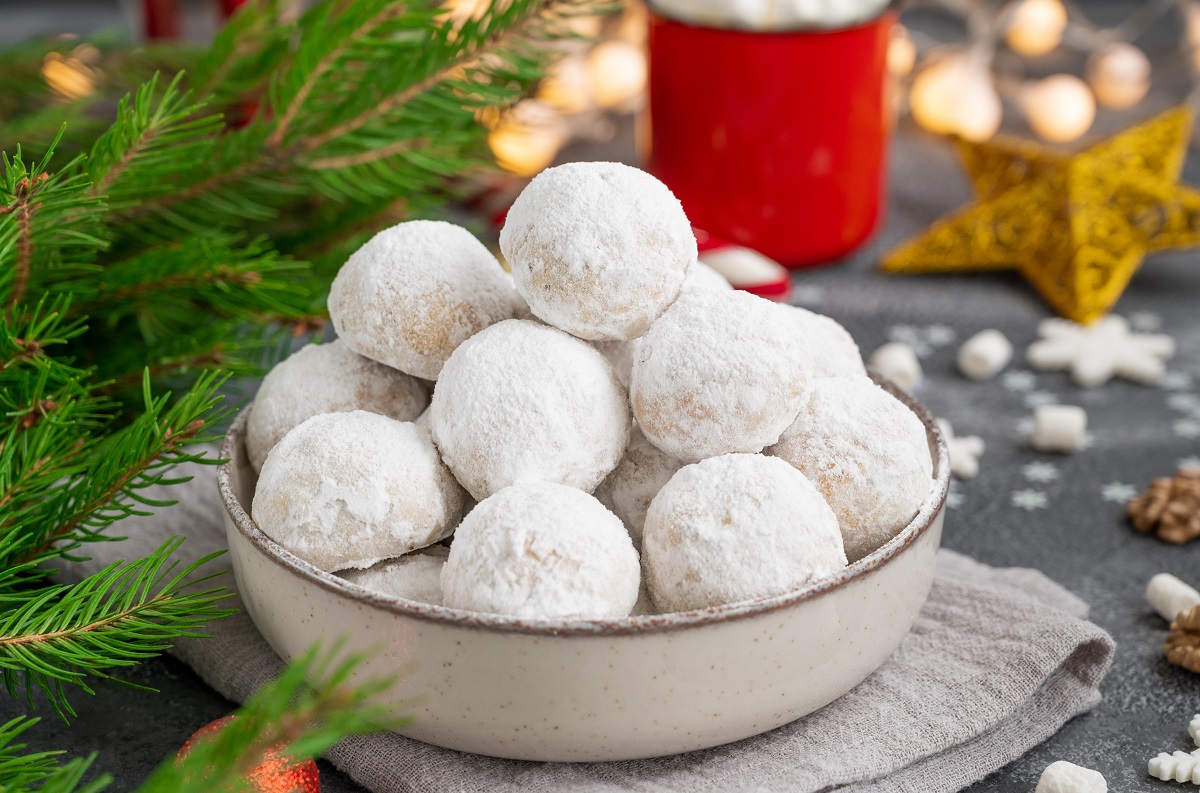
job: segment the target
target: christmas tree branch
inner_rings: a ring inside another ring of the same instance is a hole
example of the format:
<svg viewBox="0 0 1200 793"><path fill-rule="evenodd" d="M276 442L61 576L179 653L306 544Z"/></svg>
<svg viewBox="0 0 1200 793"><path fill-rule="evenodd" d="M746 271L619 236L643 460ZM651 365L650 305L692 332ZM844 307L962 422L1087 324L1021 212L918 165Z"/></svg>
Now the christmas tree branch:
<svg viewBox="0 0 1200 793"><path fill-rule="evenodd" d="M65 752L59 750L24 754L27 745L17 742L24 733L39 722L39 718L17 717L0 726L0 789L14 793L36 790L40 793L97 793L108 785L112 778L104 776L80 788L82 778L95 760L95 754L61 763Z"/></svg>
<svg viewBox="0 0 1200 793"><path fill-rule="evenodd" d="M330 51L320 58L304 79L294 96L284 109L275 128L266 141L268 148L276 150L280 149L290 127L308 97L318 83L340 59L350 47L388 20L395 18L407 10L406 6L398 3L384 8L357 27ZM332 12L334 6L325 6L327 12Z"/></svg>
<svg viewBox="0 0 1200 793"><path fill-rule="evenodd" d="M90 694L87 676L109 677L109 670L130 665L167 650L174 638L203 636L202 625L231 613L214 605L229 594L219 588L198 589L214 576L195 576L198 570L218 554L204 558L176 572L177 564L169 560L182 541L173 538L147 557L130 562L116 562L74 585L44 587L32 598L0 617L0 672L11 695L23 686L32 708L34 689L44 690L53 709L63 718L75 714L65 696L64 685L75 686Z"/></svg>

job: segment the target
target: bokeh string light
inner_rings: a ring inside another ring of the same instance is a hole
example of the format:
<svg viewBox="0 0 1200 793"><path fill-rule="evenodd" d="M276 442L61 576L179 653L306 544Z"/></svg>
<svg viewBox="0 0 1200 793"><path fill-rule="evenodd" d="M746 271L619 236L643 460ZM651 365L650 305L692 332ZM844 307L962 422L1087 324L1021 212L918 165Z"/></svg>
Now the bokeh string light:
<svg viewBox="0 0 1200 793"><path fill-rule="evenodd" d="M1063 0L1014 0L1001 7L975 0L912 0L901 9L934 8L961 20L968 31L967 41L942 42L900 26L890 45L889 68L895 80L907 83L908 108L917 124L931 131L982 142L999 130L1004 110L1012 109L1022 115L1035 135L1052 143L1070 143L1083 137L1093 126L1099 109L1126 110L1140 104L1151 90L1152 61L1134 42L1166 14L1176 14L1183 24L1180 45L1193 72L1193 86L1200 68L1200 3L1196 0L1145 0L1118 26L1103 28L1093 25L1081 11ZM1082 76L1059 72L1039 78L1029 76L1028 61L1045 57L1061 48L1087 57Z"/></svg>

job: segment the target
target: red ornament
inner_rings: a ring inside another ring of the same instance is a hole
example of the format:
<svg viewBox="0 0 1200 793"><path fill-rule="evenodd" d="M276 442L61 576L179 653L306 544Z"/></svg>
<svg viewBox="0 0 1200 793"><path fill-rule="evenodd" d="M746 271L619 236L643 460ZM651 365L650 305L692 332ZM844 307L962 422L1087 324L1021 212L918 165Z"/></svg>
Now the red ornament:
<svg viewBox="0 0 1200 793"><path fill-rule="evenodd" d="M306 760L300 763L290 764L280 751L281 747L267 751L265 761L250 771L248 780L256 793L320 793L319 770L313 760ZM182 760L196 741L219 731L235 717L231 715L216 720L200 728L182 746L177 755Z"/></svg>

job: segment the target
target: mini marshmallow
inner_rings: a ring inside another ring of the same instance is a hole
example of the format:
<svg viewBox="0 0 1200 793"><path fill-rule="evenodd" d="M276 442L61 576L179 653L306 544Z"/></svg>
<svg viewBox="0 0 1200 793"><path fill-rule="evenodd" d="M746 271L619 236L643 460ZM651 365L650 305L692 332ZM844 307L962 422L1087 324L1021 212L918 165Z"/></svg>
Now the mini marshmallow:
<svg viewBox="0 0 1200 793"><path fill-rule="evenodd" d="M983 455L986 447L984 441L977 436L955 436L952 426L948 420L938 418L937 423L945 439L949 451L951 472L954 476L964 479L974 478L979 472L979 457Z"/></svg>
<svg viewBox="0 0 1200 793"><path fill-rule="evenodd" d="M923 375L921 366L913 349L903 342L890 342L876 349L868 361L869 365L910 393L921 380Z"/></svg>
<svg viewBox="0 0 1200 793"><path fill-rule="evenodd" d="M1200 714L1196 714L1191 720L1188 727L1188 733L1199 748L1200 746Z"/></svg>
<svg viewBox="0 0 1200 793"><path fill-rule="evenodd" d="M1034 413L1034 430L1031 443L1037 450L1070 453L1080 449L1084 441L1087 423L1087 414L1081 407L1065 405L1045 405L1037 408Z"/></svg>
<svg viewBox="0 0 1200 793"><path fill-rule="evenodd" d="M1106 780L1099 772L1064 761L1057 761L1048 766L1043 772L1034 793L1107 793L1108 789Z"/></svg>
<svg viewBox="0 0 1200 793"><path fill-rule="evenodd" d="M973 380L984 381L992 379L1009 364L1013 356L1013 346L999 330L989 329L974 335L960 347L957 359L958 367L962 373Z"/></svg>
<svg viewBox="0 0 1200 793"><path fill-rule="evenodd" d="M1180 613L1200 604L1200 592L1174 576L1166 573L1160 573L1151 578L1146 589L1146 600L1169 623Z"/></svg>

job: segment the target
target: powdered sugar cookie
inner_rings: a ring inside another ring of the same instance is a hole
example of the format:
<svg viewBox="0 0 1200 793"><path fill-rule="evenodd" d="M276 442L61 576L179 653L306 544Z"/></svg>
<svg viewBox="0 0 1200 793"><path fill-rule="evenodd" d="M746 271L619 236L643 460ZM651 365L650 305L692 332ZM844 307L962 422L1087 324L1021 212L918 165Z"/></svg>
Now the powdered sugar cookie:
<svg viewBox="0 0 1200 793"><path fill-rule="evenodd" d="M354 353L340 339L329 343L307 345L274 367L261 382L247 425L246 447L249 460L256 471L260 470L268 452L292 429L314 415L360 409L405 421L413 420L428 405L428 391L418 379Z"/></svg>
<svg viewBox="0 0 1200 793"><path fill-rule="evenodd" d="M810 352L814 377L845 376L866 376L867 372L859 349L850 333L841 325L831 318L799 307L784 305L783 307L794 320Z"/></svg>
<svg viewBox="0 0 1200 793"><path fill-rule="evenodd" d="M433 545L396 558L383 561L364 570L348 570L337 574L342 578L366 589L409 600L436 605L442 605L440 575L449 553L449 548L442 545Z"/></svg>
<svg viewBox="0 0 1200 793"><path fill-rule="evenodd" d="M543 481L556 482L590 492L616 467L628 442L631 421L626 394L604 356L588 344L552 327L528 321L510 320L495 325L466 342L448 359L430 405L433 436L447 465L467 490L480 500L514 483Z"/></svg>
<svg viewBox="0 0 1200 793"><path fill-rule="evenodd" d="M265 459L252 504L252 516L264 533L299 557L326 571L362 568L430 545L449 535L461 517L465 494L438 456L427 431L413 424L362 411L318 415L309 419L288 433Z"/></svg>
<svg viewBox="0 0 1200 793"><path fill-rule="evenodd" d="M608 358L622 384L628 387L630 384L633 362L642 338L627 340L603 340L593 342L594 346ZM681 299L693 290L709 290L730 291L734 288L724 277L711 267L698 260L690 266L681 294Z"/></svg>
<svg viewBox="0 0 1200 793"><path fill-rule="evenodd" d="M535 315L550 324L584 339L632 339L642 335L679 295L689 266L697 257L696 241L680 203L660 181L638 169L617 163L587 162L566 164L543 171L520 194L509 211L500 236L500 246L512 269L516 287Z"/></svg>
<svg viewBox="0 0 1200 793"><path fill-rule="evenodd" d="M640 577L638 556L620 520L591 496L575 488L547 482L518 484L504 489L480 502L460 525L441 577L445 606L528 619L608 619L628 616L637 601Z"/></svg>
<svg viewBox="0 0 1200 793"><path fill-rule="evenodd" d="M812 483L784 461L756 454L727 454L681 468L653 499L646 517L642 552L647 587L655 605L663 612L684 611L781 594L838 571L847 563L836 517Z"/></svg>
<svg viewBox="0 0 1200 793"><path fill-rule="evenodd" d="M328 306L336 332L353 351L418 377L436 381L444 362L459 344L490 325L513 316L512 283L494 256L466 230L447 222L422 220L405 222L381 231L354 253L342 267L331 287Z"/></svg>
<svg viewBox="0 0 1200 793"><path fill-rule="evenodd" d="M671 457L648 441L636 424L632 430L628 447L619 464L597 488L594 493L597 499L621 519L633 540L635 547L640 548L646 513L653 498L683 465L681 461Z"/></svg>
<svg viewBox="0 0 1200 793"><path fill-rule="evenodd" d="M642 339L633 368L631 388L633 411L644 434L655 446L687 463L730 452L757 452L776 441L796 416L812 377L807 346L796 329L794 319L779 305L740 291L699 290L676 302Z"/></svg>
<svg viewBox="0 0 1200 793"><path fill-rule="evenodd" d="M915 414L868 378L816 378L809 397L793 424L767 453L784 459L813 481L837 516L850 562L856 561L885 544L912 520L929 492L933 475L933 464L925 429Z"/></svg>

